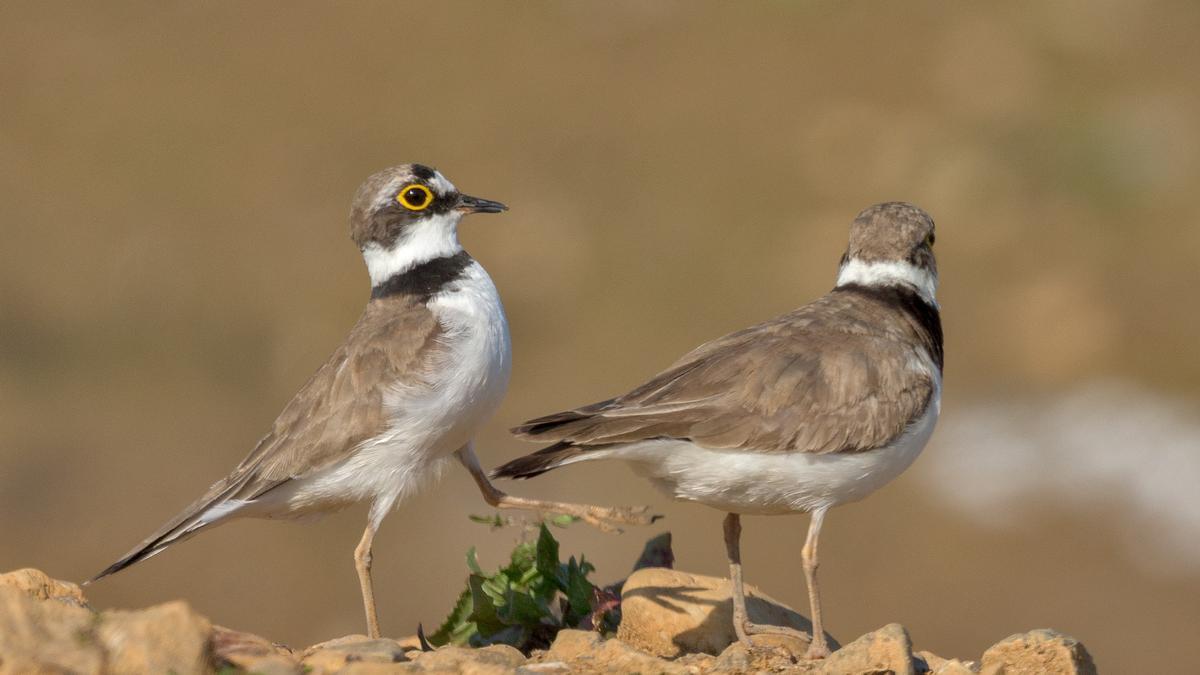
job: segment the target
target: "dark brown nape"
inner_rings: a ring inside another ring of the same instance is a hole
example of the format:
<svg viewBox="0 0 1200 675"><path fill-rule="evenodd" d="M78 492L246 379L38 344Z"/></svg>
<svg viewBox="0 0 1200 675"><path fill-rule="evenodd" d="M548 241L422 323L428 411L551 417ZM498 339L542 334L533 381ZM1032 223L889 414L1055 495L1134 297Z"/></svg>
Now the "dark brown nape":
<svg viewBox="0 0 1200 675"><path fill-rule="evenodd" d="M927 241L934 231L934 222L927 212L907 202L887 202L874 205L860 212L851 225L846 258L854 258L867 262L910 260L919 249L929 249Z"/></svg>

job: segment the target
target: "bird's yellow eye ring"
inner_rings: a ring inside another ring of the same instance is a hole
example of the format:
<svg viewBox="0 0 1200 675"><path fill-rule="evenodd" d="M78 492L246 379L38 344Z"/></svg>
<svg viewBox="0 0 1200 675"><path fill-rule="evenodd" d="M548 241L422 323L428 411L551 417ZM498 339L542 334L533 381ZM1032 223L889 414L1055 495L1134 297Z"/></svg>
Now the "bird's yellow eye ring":
<svg viewBox="0 0 1200 675"><path fill-rule="evenodd" d="M405 208L414 211L420 211L429 207L434 198L433 194L429 188L419 184L410 184L403 187L396 196L396 200Z"/></svg>

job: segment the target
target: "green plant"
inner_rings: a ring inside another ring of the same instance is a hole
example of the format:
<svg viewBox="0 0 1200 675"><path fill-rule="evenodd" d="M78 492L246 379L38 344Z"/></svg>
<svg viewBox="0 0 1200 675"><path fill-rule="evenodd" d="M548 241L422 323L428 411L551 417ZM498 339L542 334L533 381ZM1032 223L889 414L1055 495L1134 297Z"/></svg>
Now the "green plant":
<svg viewBox="0 0 1200 675"><path fill-rule="evenodd" d="M485 573L479 564L473 546L466 555L470 573L467 584L449 616L428 639L435 647L447 644L478 646L501 643L511 645L525 651L548 646L557 632L564 628L604 627L606 615L614 606L610 594L594 586L587 577L595 568L581 556L577 562L572 555L565 564L559 561L559 545L544 523L539 526L537 540L521 542L512 552L509 564L491 574ZM507 524L500 520L472 518L496 527Z"/></svg>

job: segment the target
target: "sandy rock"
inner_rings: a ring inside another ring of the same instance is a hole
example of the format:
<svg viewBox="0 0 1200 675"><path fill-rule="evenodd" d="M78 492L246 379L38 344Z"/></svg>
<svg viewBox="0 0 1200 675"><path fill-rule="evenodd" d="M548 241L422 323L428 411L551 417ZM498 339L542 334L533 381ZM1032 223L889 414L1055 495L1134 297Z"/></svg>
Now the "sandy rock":
<svg viewBox="0 0 1200 675"><path fill-rule="evenodd" d="M978 664L972 661L962 661L958 659L947 659L927 651L918 651L913 655L919 660L917 664L919 672L927 673L929 675L972 675L978 672L979 668ZM921 669L921 661L925 663L925 669Z"/></svg>
<svg viewBox="0 0 1200 675"><path fill-rule="evenodd" d="M663 569L642 569L626 581L620 639L605 639L593 631L561 630L547 651L538 651L529 659L509 645L495 645L478 649L447 647L422 653L416 636L397 641L354 635L314 645L300 654L259 636L214 626L183 602L173 602L137 611L92 612L77 585L55 580L36 570L26 569L0 575L0 675L67 672L88 675L153 672L200 673L229 668L266 675L322 674L367 675L406 673L461 673L467 675L592 675L635 672L680 675L747 673L946 675L1095 675L1096 667L1084 646L1069 636L1045 629L1012 636L988 649L981 665L919 651L915 655L904 627L894 623L859 638L821 662L801 659L808 641L779 636L753 635L755 646L749 649L734 640L727 581ZM797 613L748 587L752 620L807 630L808 622Z"/></svg>
<svg viewBox="0 0 1200 675"><path fill-rule="evenodd" d="M688 666L657 658L618 639L610 639L603 642L598 650L591 655L582 656L571 664L574 672L639 673L661 673L665 675L680 675L696 673L698 670ZM587 665L596 670L587 671Z"/></svg>
<svg viewBox="0 0 1200 675"><path fill-rule="evenodd" d="M714 664L714 668L720 672L747 672L751 670L751 650L739 642L734 642L727 647L717 658Z"/></svg>
<svg viewBox="0 0 1200 675"><path fill-rule="evenodd" d="M211 664L210 640L212 633L212 626L208 619L198 614L184 601L175 601L136 611L113 610L102 613L94 632L96 639L107 653L107 667L111 672L130 673L162 673L173 672L180 675L209 671Z"/></svg>
<svg viewBox="0 0 1200 675"><path fill-rule="evenodd" d="M985 675L1060 675L1094 675L1097 671L1092 658L1082 643L1071 637L1049 629L1037 629L1026 633L1014 635L992 646L983 655L981 673Z"/></svg>
<svg viewBox="0 0 1200 675"><path fill-rule="evenodd" d="M287 647L253 634L235 631L218 626L214 626L211 642L213 657L218 669L229 666L237 668L245 672L266 675L287 675L302 673L298 657Z"/></svg>
<svg viewBox="0 0 1200 675"><path fill-rule="evenodd" d="M636 571L625 582L622 593L622 618L618 633L620 639L656 656L673 657L688 653L700 652L717 655L736 640L732 622L732 604L729 580L660 568L650 568ZM748 614L752 622L786 626L807 632L811 631L811 624L804 616L746 584ZM788 647L803 652L808 642L792 640ZM776 644L774 637L764 638L764 644ZM831 646L838 644L830 637Z"/></svg>
<svg viewBox="0 0 1200 675"><path fill-rule="evenodd" d="M97 615L87 609L69 603L40 601L26 589L7 584L0 588L0 674L4 675L37 672L64 672L85 674L100 673L104 663L104 655L101 648L92 638L91 631Z"/></svg>
<svg viewBox="0 0 1200 675"><path fill-rule="evenodd" d="M508 645L498 644L475 650L474 654L486 656L488 660L495 662L501 662L515 666L524 664L527 658L517 649Z"/></svg>
<svg viewBox="0 0 1200 675"><path fill-rule="evenodd" d="M526 658L519 650L507 645L494 645L477 649L473 649L451 646L443 647L431 652L424 652L414 660L414 666L418 672L457 673L464 675L509 675L517 672L517 668L525 664Z"/></svg>
<svg viewBox="0 0 1200 675"><path fill-rule="evenodd" d="M549 661L538 663L530 663L519 667L516 671L517 675L566 675L572 672L570 667L567 663L560 661Z"/></svg>
<svg viewBox="0 0 1200 675"><path fill-rule="evenodd" d="M929 672L930 675L976 675L979 671L977 665L970 661L964 661L957 659L945 659L936 667L932 668Z"/></svg>
<svg viewBox="0 0 1200 675"><path fill-rule="evenodd" d="M689 672L707 673L714 670L718 657L703 653L694 653L685 655L674 660L675 664L689 668Z"/></svg>
<svg viewBox="0 0 1200 675"><path fill-rule="evenodd" d="M336 671L337 675L406 675L423 672L414 664L410 662L396 663L387 663L367 661L353 662ZM306 675L317 671L304 671Z"/></svg>
<svg viewBox="0 0 1200 675"><path fill-rule="evenodd" d="M603 640L598 633L591 631L565 629L559 632L544 657L544 662L556 661L569 662L575 659L582 654L588 653L597 649Z"/></svg>
<svg viewBox="0 0 1200 675"><path fill-rule="evenodd" d="M12 588L23 592L37 600L56 600L80 607L87 607L87 601L80 588L77 584L53 579L40 570L29 568L12 571L0 575L0 588Z"/></svg>
<svg viewBox="0 0 1200 675"><path fill-rule="evenodd" d="M711 672L718 673L806 672L815 662L801 661L796 654L802 654L803 650L796 652L790 646L768 645L758 640L761 636L754 636L755 646L750 649L736 641L728 647L715 659L710 668Z"/></svg>
<svg viewBox="0 0 1200 675"><path fill-rule="evenodd" d="M395 640L407 651L412 650L421 650L421 644L420 637L416 635L412 635L405 637Z"/></svg>
<svg viewBox="0 0 1200 675"><path fill-rule="evenodd" d="M404 663L408 660L405 654L405 648L397 641L384 638L372 639L362 635L351 635L310 646L302 653L301 668L315 674L341 672L351 665L364 664L371 666L381 664L387 665ZM369 667L358 670L378 670Z"/></svg>
<svg viewBox="0 0 1200 675"><path fill-rule="evenodd" d="M915 675L916 671L913 657L911 641L903 626L893 623L866 635L839 649L821 663L821 672L831 674L852 674L859 675L891 673L898 675Z"/></svg>
<svg viewBox="0 0 1200 675"><path fill-rule="evenodd" d="M586 631L566 630L560 632L549 650L536 655L532 662L523 666L519 672L569 672L573 674L590 675L604 673L642 673L697 674L708 670L695 663L691 656L676 662L663 660L629 645L618 639L603 639L599 634ZM713 657L705 656L710 662Z"/></svg>

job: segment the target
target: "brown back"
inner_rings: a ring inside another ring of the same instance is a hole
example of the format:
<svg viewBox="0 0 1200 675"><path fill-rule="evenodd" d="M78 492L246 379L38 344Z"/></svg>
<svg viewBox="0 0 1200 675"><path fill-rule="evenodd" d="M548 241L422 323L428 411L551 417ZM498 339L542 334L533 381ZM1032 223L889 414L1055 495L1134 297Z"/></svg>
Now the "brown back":
<svg viewBox="0 0 1200 675"><path fill-rule="evenodd" d="M585 407L533 420L513 430L517 435L541 441L559 441L575 446L600 446L660 438L688 439L703 447L774 453L795 451L814 453L860 452L888 444L925 411L934 391L934 378L941 367L941 330L936 308L924 304L911 290L844 287L786 315L712 341L694 350L666 370L625 395Z"/></svg>

